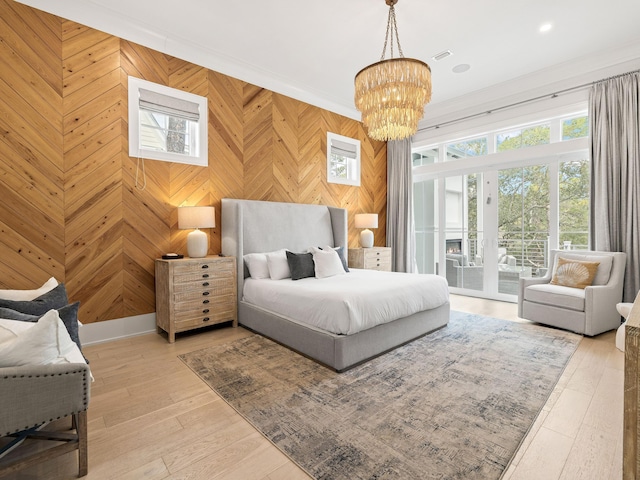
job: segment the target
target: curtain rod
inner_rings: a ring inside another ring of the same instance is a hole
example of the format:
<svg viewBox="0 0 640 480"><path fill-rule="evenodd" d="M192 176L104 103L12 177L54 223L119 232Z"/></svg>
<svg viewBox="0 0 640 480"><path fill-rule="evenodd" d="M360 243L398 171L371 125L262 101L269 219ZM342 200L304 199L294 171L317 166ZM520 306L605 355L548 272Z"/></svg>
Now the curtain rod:
<svg viewBox="0 0 640 480"><path fill-rule="evenodd" d="M457 123L470 119L493 113L536 101L548 98L555 98L562 94L587 88L598 83L637 73L640 73L640 70L635 70L594 81L571 87L548 94L542 95L492 109L487 111L469 115L434 125L417 129L418 132L431 130L440 128L440 127Z"/></svg>

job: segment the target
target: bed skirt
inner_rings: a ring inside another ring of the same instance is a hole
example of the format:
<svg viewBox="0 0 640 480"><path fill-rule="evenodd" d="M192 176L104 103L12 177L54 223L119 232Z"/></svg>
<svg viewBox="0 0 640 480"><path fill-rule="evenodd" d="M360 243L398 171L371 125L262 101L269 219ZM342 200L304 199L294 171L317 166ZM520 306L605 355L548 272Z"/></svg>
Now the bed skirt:
<svg viewBox="0 0 640 480"><path fill-rule="evenodd" d="M437 308L421 312L350 335L338 335L305 326L288 320L240 300L238 316L241 325L288 347L329 367L341 372L417 338L445 326L449 322L450 306L448 302Z"/></svg>

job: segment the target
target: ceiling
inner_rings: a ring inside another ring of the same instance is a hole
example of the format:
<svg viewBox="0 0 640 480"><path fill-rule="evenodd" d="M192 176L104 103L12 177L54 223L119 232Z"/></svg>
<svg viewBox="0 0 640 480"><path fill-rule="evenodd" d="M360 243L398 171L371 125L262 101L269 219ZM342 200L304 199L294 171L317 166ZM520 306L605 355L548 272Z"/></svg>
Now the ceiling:
<svg viewBox="0 0 640 480"><path fill-rule="evenodd" d="M172 55L289 96L356 119L361 118L353 103L353 78L360 69L381 58L388 8L383 0L244 0L225 2L217 0L64 0L20 0L20 2ZM445 111L448 105L469 104L520 90L565 84L580 75L620 64L640 66L640 0L484 0L400 0L396 6L397 25L404 55L425 61L432 67L433 97L426 110L427 115ZM436 62L432 56L449 49L453 55ZM462 63L471 66L465 73L455 73L453 69ZM543 34L538 29L547 22L552 27Z"/></svg>

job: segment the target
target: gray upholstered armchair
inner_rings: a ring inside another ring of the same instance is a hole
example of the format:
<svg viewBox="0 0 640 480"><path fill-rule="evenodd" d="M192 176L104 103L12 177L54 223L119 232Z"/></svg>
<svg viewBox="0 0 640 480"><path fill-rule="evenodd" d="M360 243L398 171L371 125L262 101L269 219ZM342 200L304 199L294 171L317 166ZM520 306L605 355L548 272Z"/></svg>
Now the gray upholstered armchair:
<svg viewBox="0 0 640 480"><path fill-rule="evenodd" d="M518 315L522 318L572 331L589 336L593 336L619 327L621 319L615 305L621 301L623 292L624 276L626 264L626 254L618 252L551 250L548 273L544 277L520 279L518 302ZM583 289L550 284L559 256L569 260L576 260L592 262L600 262L592 285Z"/></svg>
<svg viewBox="0 0 640 480"><path fill-rule="evenodd" d="M87 410L89 402L91 377L88 365L75 363L64 363L47 365L34 365L0 368L0 437L5 437L0 452L8 453L3 458L0 453L0 477L17 471L31 465L77 449L79 461L79 476L85 476L88 470L87 457ZM18 446L23 438L31 438L54 441L63 443L44 450L40 450L26 457L19 455L18 449L14 452L12 446ZM53 431L45 431L46 423L70 416L72 417L71 432Z"/></svg>

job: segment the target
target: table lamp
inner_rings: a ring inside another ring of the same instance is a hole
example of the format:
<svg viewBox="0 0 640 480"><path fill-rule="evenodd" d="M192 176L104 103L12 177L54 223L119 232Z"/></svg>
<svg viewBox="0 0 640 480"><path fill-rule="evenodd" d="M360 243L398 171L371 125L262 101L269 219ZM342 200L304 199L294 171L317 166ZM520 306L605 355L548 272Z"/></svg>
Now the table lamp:
<svg viewBox="0 0 640 480"><path fill-rule="evenodd" d="M363 248L369 248L373 247L374 239L374 234L369 228L378 228L378 214L355 214L355 228L364 228L360 235L360 243Z"/></svg>
<svg viewBox="0 0 640 480"><path fill-rule="evenodd" d="M202 228L215 228L215 208L211 206L191 206L187 207L178 207L178 229L195 229L187 235L187 252L189 257L194 258L201 258L206 256L208 252L208 239L207 234L199 229Z"/></svg>

